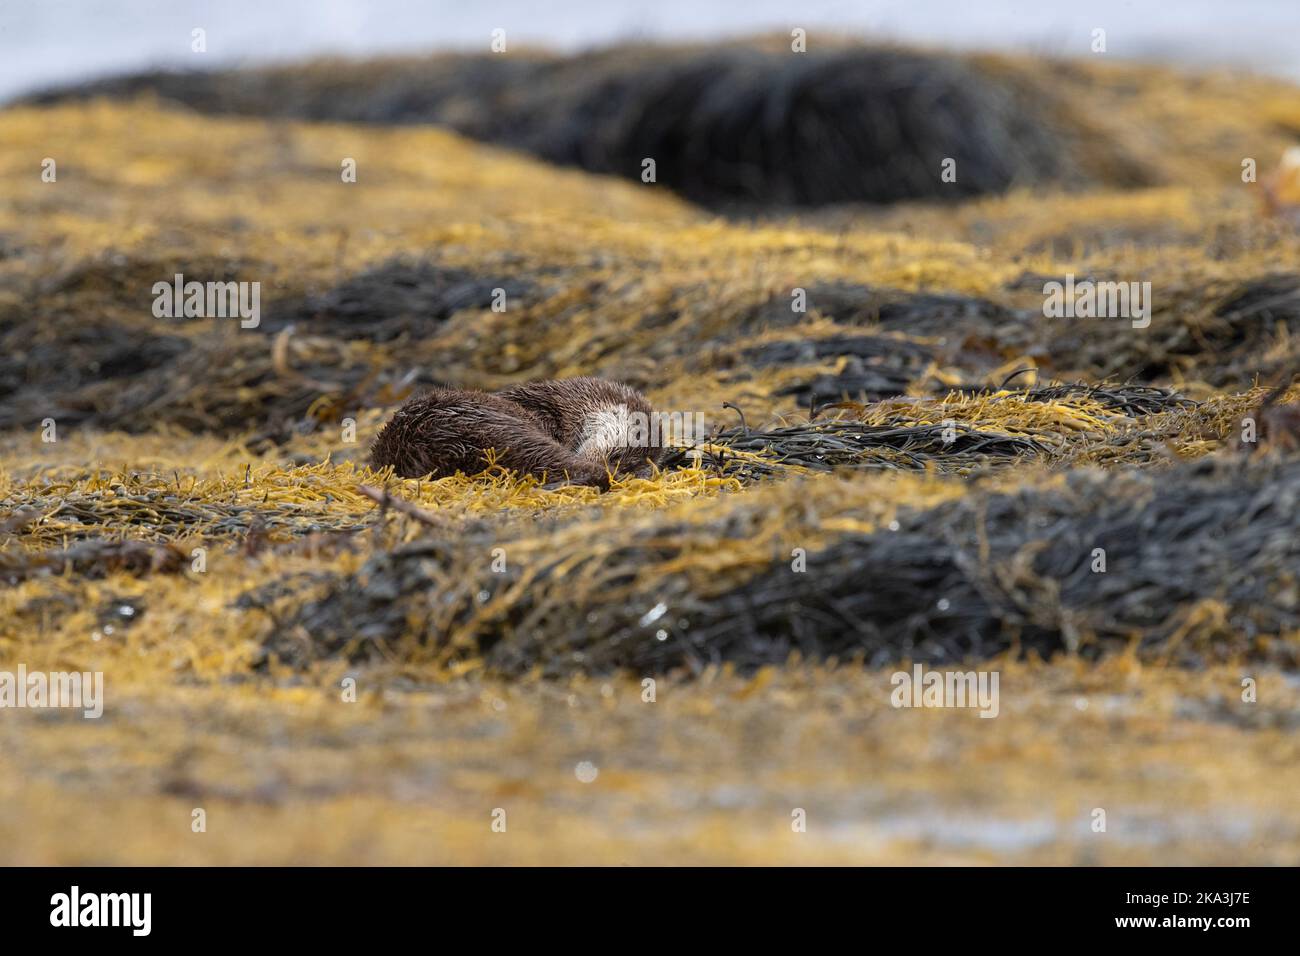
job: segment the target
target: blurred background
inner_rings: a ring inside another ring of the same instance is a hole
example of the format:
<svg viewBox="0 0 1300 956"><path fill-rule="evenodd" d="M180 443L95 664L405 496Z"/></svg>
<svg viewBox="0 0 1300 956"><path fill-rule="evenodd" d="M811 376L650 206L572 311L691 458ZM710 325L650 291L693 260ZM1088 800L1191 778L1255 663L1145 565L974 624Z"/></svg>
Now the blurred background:
<svg viewBox="0 0 1300 956"><path fill-rule="evenodd" d="M940 46L1057 55L1088 52L1093 28L1107 30L1107 55L1128 59L1159 60L1196 66L1226 65L1300 78L1300 34L1293 0L1184 0L1176 4L1115 0L1081 3L1062 0L877 0L855 3L826 0L750 0L746 3L682 0L613 4L588 0L548 3L543 14L532 0L499 0L472 4L442 0L78 0L6 0L0 7L0 101L44 87L157 67L231 66L337 53L357 56L439 49L484 50L491 30L505 27L510 43L570 51L633 40L709 40L800 28L831 31L839 38L893 39ZM208 30L208 51L200 63L189 49L189 31L198 25Z"/></svg>

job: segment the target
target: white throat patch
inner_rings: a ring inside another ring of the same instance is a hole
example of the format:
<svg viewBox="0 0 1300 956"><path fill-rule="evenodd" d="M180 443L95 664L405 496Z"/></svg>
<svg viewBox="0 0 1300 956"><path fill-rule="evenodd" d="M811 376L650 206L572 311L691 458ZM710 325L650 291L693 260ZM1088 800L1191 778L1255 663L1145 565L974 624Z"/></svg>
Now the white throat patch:
<svg viewBox="0 0 1300 956"><path fill-rule="evenodd" d="M625 404L605 406L588 413L585 417L577 454L583 457L603 457L615 449L628 447L631 430L631 414Z"/></svg>

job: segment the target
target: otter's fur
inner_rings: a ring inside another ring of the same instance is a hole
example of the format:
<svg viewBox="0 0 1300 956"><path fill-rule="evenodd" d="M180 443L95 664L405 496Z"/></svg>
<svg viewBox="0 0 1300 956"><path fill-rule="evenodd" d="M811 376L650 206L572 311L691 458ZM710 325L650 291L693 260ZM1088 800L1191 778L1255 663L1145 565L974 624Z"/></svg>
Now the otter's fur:
<svg viewBox="0 0 1300 956"><path fill-rule="evenodd" d="M607 488L611 474L645 473L662 458L663 448L658 443L645 447L630 442L645 425L634 430L632 413L642 413L647 423L654 410L645 397L625 384L593 378L530 382L496 393L438 388L408 401L381 430L371 450L371 465L377 468L392 465L396 474L403 477L447 476L460 472L473 475L488 466L488 450L494 451L496 464L521 473Z"/></svg>

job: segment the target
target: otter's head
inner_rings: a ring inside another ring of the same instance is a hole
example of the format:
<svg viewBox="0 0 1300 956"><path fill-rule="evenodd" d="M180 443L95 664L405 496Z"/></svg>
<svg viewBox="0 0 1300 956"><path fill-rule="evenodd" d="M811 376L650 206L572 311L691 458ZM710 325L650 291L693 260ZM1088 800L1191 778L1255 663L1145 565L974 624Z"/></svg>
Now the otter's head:
<svg viewBox="0 0 1300 956"><path fill-rule="evenodd" d="M653 467L662 461L664 450L653 410L643 401L644 408L631 407L627 404L601 405L586 413L576 439L575 454L582 459L596 463L604 463L612 474L629 474L641 477L649 476Z"/></svg>
<svg viewBox="0 0 1300 956"><path fill-rule="evenodd" d="M665 451L653 407L641 393L621 382L585 377L532 382L507 389L497 394L518 404L538 417L551 437L582 459L616 474L649 475L653 464L659 464Z"/></svg>

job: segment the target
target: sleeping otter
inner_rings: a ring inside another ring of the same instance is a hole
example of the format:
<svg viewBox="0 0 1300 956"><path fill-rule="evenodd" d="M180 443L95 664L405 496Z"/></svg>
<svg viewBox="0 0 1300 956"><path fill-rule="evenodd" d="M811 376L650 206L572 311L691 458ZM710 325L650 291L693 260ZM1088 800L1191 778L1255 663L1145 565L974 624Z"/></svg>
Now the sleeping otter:
<svg viewBox="0 0 1300 956"><path fill-rule="evenodd" d="M474 475L488 465L487 450L495 450L498 465L523 473L607 489L611 474L646 474L662 455L663 447L642 441L654 409L639 392L621 383L592 378L536 381L493 393L439 387L408 401L381 430L372 447L371 464L378 469L391 464L399 477L447 476L460 472Z"/></svg>

